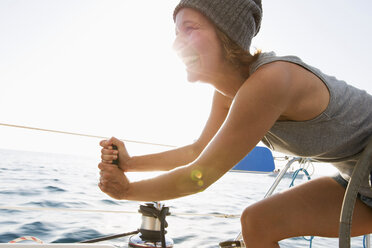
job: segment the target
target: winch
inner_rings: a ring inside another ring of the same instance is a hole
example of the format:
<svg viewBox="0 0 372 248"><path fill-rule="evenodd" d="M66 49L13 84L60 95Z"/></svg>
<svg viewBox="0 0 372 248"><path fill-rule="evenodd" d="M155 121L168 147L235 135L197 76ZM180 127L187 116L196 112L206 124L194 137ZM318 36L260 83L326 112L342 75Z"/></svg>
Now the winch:
<svg viewBox="0 0 372 248"><path fill-rule="evenodd" d="M136 248L147 248L151 247L172 248L174 244L173 240L165 236L166 232L165 228L168 226L166 220L166 216L170 215L169 208L158 202L151 203L146 203L140 206L139 212L142 214L142 220L141 227L138 229L139 233L129 238L129 247Z"/></svg>

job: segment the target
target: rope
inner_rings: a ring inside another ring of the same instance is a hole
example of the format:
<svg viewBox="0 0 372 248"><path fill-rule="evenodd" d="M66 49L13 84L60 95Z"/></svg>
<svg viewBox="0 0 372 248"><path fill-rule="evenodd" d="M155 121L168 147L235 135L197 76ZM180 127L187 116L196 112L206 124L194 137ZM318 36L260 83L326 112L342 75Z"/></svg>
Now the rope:
<svg viewBox="0 0 372 248"><path fill-rule="evenodd" d="M41 208L33 207L29 207L7 206L0 206L0 209L10 210L14 210L35 211L54 211L75 212L82 212L99 213L103 213L124 214L138 214L138 211L132 211L110 210L106 210L90 209L58 208L49 208L45 207ZM187 213L174 213L172 212L171 216L186 216L203 217L207 217L228 218L238 218L241 216L237 214L209 214Z"/></svg>
<svg viewBox="0 0 372 248"><path fill-rule="evenodd" d="M368 235L364 235L363 238L363 248L366 248L366 236Z"/></svg>
<svg viewBox="0 0 372 248"><path fill-rule="evenodd" d="M314 238L314 236L310 236L310 238L308 239L305 237L303 237L304 240L309 241L309 248L312 248L312 242Z"/></svg>
<svg viewBox="0 0 372 248"><path fill-rule="evenodd" d="M64 131L51 129L47 129L34 127L19 125L10 124L4 123L0 123L0 126L15 128L31 130L38 131L55 133L60 134L72 135L77 136L93 138L102 139L109 139L110 137L101 136L97 135L85 134L81 133ZM119 139L124 142L125 142L141 144L148 145L159 146L172 148L176 148L178 146L174 145L173 145L157 143L143 141L139 141L126 139ZM285 156L283 157L274 157L275 160L284 161L288 160L292 157Z"/></svg>
<svg viewBox="0 0 372 248"><path fill-rule="evenodd" d="M54 133L71 135L78 136L94 138L103 139L109 139L109 137L100 136L96 135L84 134L80 133L63 131L57 130L48 129L40 128L25 126L9 124L4 123L0 123L0 127L1 126L16 128L25 129L37 131L48 132ZM178 146L172 145L171 145L156 143L141 141L132 140L124 139L119 139L122 141L133 143L148 145L159 146L174 148Z"/></svg>
<svg viewBox="0 0 372 248"><path fill-rule="evenodd" d="M138 231L134 231L132 232L124 233L120 234L112 235L99 238L91 239L79 242L77 243L94 243L98 242L105 241L118 238L125 237L130 235L134 235L140 232Z"/></svg>
<svg viewBox="0 0 372 248"><path fill-rule="evenodd" d="M368 248L372 247L370 245L370 235L372 234L367 234L363 236L363 248Z"/></svg>
<svg viewBox="0 0 372 248"><path fill-rule="evenodd" d="M31 236L26 236L18 238L17 238L13 240L8 242L8 243L12 243L13 244L18 242L27 241L25 240L29 241L33 241L36 242L40 244L43 244L43 241L35 237Z"/></svg>
<svg viewBox="0 0 372 248"><path fill-rule="evenodd" d="M306 175L308 180L312 180L311 179L310 175L306 169L302 168L298 169L297 169L292 176L292 180L290 185L289 188L293 187L294 186L294 182L296 179L300 171L303 171L305 175Z"/></svg>
<svg viewBox="0 0 372 248"><path fill-rule="evenodd" d="M82 212L101 213L117 213L124 214L122 213L129 214L138 214L138 211L121 211L105 210L85 209L64 208L51 208L45 207L41 208L33 207L27 207L9 206L0 206L0 209L11 210L16 210L35 211L55 211L74 212Z"/></svg>

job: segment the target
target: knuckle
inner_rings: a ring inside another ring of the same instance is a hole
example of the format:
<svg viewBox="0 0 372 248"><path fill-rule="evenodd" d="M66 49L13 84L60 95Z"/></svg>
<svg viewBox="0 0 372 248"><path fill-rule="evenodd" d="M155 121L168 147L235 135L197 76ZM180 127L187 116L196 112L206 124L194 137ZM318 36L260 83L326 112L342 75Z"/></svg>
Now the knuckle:
<svg viewBox="0 0 372 248"><path fill-rule="evenodd" d="M102 146L102 147L106 145L107 141L108 140L101 140L100 142L100 146Z"/></svg>
<svg viewBox="0 0 372 248"><path fill-rule="evenodd" d="M112 160L112 156L108 155L103 155L102 153L101 158L104 162L106 162Z"/></svg>

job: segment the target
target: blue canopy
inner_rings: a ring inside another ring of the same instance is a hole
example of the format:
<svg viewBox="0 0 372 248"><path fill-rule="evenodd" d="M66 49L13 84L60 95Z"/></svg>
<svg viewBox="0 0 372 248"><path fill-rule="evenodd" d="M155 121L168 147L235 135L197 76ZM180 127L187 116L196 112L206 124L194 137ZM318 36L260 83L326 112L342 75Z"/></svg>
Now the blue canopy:
<svg viewBox="0 0 372 248"><path fill-rule="evenodd" d="M275 167L274 160L272 153L268 148L264 147L256 146L252 151L237 164L229 171L236 172L255 172L266 173L274 171Z"/></svg>

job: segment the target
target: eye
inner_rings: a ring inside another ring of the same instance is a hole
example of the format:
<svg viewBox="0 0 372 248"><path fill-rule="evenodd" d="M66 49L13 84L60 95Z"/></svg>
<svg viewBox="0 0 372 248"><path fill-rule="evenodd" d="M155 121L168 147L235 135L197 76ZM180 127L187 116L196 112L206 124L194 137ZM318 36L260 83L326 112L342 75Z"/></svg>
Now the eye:
<svg viewBox="0 0 372 248"><path fill-rule="evenodd" d="M194 28L190 26L191 27L185 27L180 31L176 30L175 35L178 36L180 34L184 34L182 35L186 34L190 34L194 29Z"/></svg>
<svg viewBox="0 0 372 248"><path fill-rule="evenodd" d="M196 28L192 26L186 26L184 29L185 33L188 34L195 30Z"/></svg>

